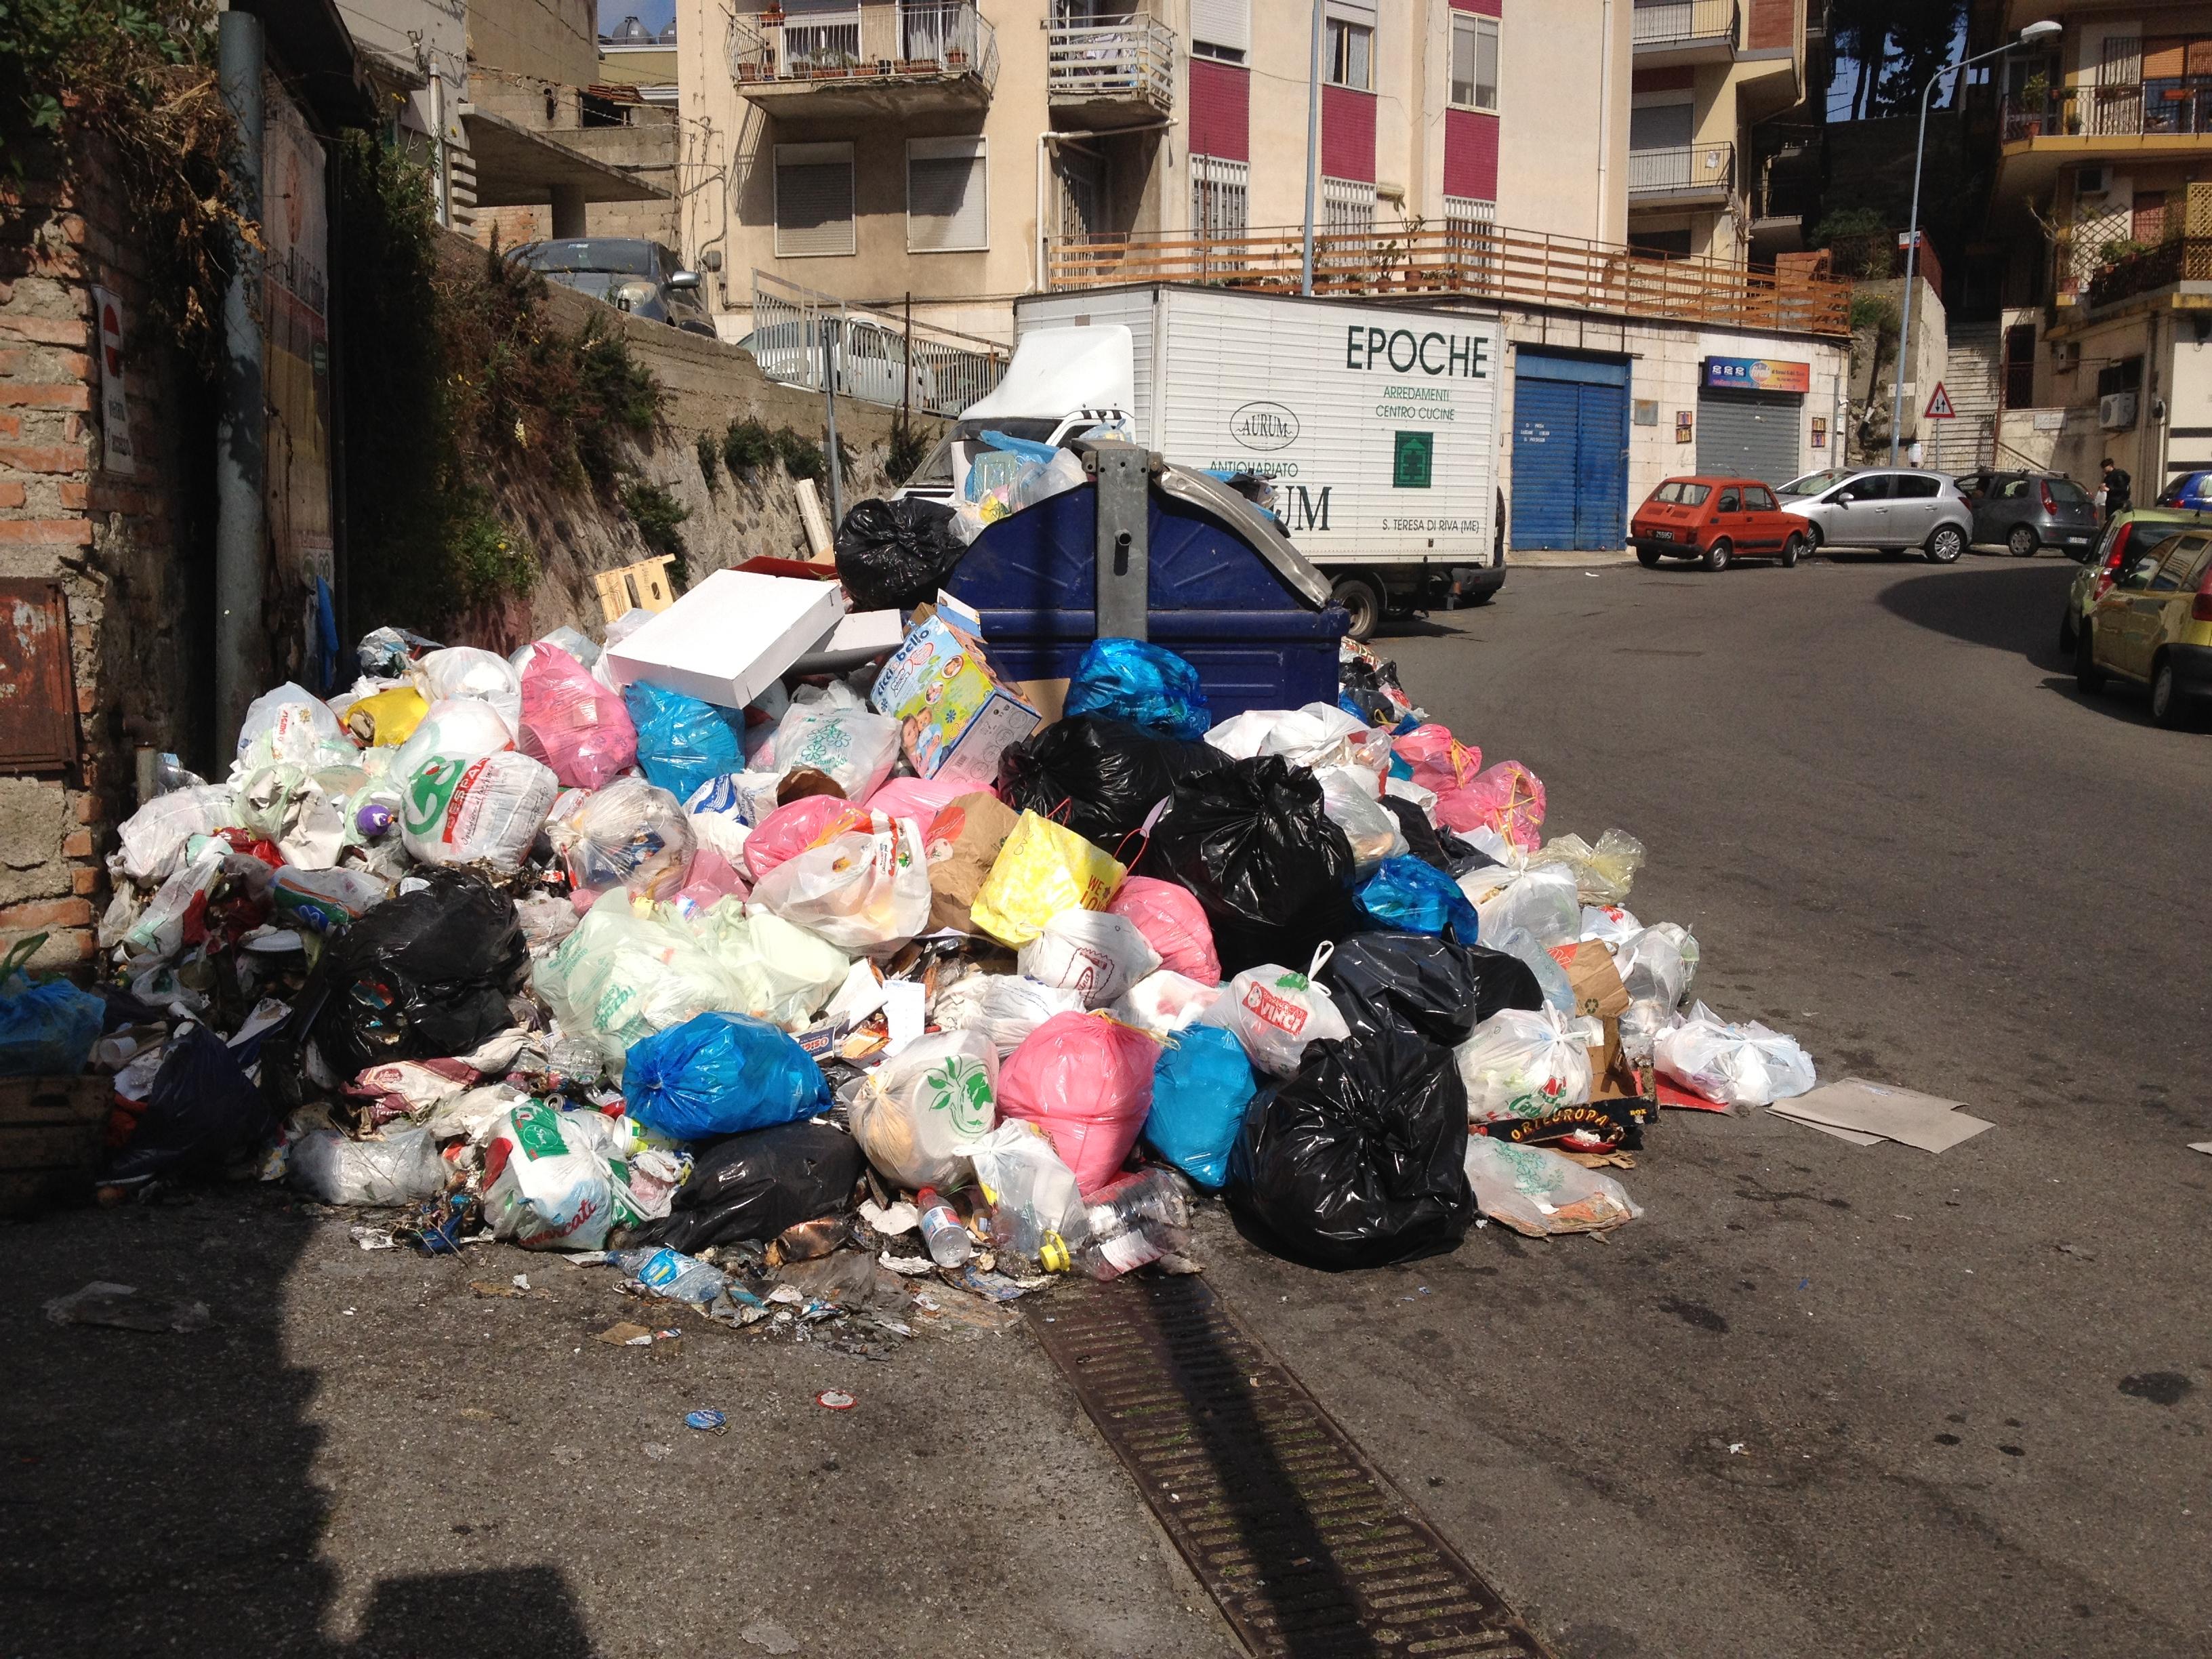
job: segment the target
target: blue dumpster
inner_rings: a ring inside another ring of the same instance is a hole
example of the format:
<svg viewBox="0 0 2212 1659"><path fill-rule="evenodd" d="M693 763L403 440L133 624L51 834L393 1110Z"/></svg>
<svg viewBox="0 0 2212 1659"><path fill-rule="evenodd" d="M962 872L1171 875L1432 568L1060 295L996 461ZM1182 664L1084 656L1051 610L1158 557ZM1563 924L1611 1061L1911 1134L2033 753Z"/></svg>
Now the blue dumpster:
<svg viewBox="0 0 2212 1659"><path fill-rule="evenodd" d="M1216 721L1251 708L1286 708L1338 698L1338 641L1347 627L1346 612L1328 601L1328 582L1292 548L1274 521L1209 476L1171 467L1158 470L1150 483L1137 569L1148 576L1144 612L1148 638L1195 665ZM980 612L992 668L1007 680L1071 678L1087 646L1098 635L1099 485L1091 482L986 527L945 585L947 592Z"/></svg>

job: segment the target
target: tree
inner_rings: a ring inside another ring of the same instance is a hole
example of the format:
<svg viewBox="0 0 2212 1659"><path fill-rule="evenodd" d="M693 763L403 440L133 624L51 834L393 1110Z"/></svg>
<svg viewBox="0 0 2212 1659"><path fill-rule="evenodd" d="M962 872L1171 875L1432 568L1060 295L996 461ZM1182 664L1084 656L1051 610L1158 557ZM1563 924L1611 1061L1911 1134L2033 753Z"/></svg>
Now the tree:
<svg viewBox="0 0 2212 1659"><path fill-rule="evenodd" d="M1954 61L1964 19L1966 0L1921 0L1899 8L1887 33L1889 52L1875 91L1875 102L1883 112L1893 115L1917 113L1920 98L1929 79Z"/></svg>

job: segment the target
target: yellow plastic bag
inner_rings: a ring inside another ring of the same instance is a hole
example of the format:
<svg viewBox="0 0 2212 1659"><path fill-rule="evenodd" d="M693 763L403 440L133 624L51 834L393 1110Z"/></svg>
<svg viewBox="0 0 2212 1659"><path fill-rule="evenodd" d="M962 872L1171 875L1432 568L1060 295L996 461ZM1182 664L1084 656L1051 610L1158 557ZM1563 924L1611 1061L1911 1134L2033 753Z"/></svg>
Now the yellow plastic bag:
<svg viewBox="0 0 2212 1659"><path fill-rule="evenodd" d="M427 713L428 705L420 692L410 686L377 693L354 703L346 714L346 729L358 740L369 746L392 746L405 743Z"/></svg>
<svg viewBox="0 0 2212 1659"><path fill-rule="evenodd" d="M1080 835L1033 811L1024 811L970 906L975 927L1017 949L1036 938L1054 915L1072 908L1104 909L1127 874L1123 866Z"/></svg>

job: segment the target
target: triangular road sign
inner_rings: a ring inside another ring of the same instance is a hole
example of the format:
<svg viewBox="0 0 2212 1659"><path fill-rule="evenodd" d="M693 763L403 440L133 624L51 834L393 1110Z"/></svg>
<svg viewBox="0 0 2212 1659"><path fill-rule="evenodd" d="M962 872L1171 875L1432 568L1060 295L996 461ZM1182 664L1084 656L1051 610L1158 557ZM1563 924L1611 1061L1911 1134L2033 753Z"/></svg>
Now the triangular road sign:
<svg viewBox="0 0 2212 1659"><path fill-rule="evenodd" d="M1939 381L1931 396L1923 414L1923 418L1935 419L1946 419L1955 418L1955 412L1949 399L1944 385Z"/></svg>

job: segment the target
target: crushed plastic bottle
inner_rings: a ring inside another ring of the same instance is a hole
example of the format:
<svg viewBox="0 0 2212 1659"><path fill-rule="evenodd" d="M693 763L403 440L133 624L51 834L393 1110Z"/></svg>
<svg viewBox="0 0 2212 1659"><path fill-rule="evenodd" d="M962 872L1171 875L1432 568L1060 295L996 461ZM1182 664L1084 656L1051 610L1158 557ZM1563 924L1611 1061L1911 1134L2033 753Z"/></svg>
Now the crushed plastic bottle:
<svg viewBox="0 0 2212 1659"><path fill-rule="evenodd" d="M1090 1237L1077 1255L1076 1266L1093 1279L1105 1281L1182 1250L1188 1244L1189 1208L1182 1180L1172 1171L1154 1167L1116 1180L1098 1191L1086 1211Z"/></svg>
<svg viewBox="0 0 2212 1659"><path fill-rule="evenodd" d="M969 1261L975 1254L973 1240L954 1209L933 1188L923 1188L918 1194L921 1230L932 1258L940 1267L957 1268Z"/></svg>

